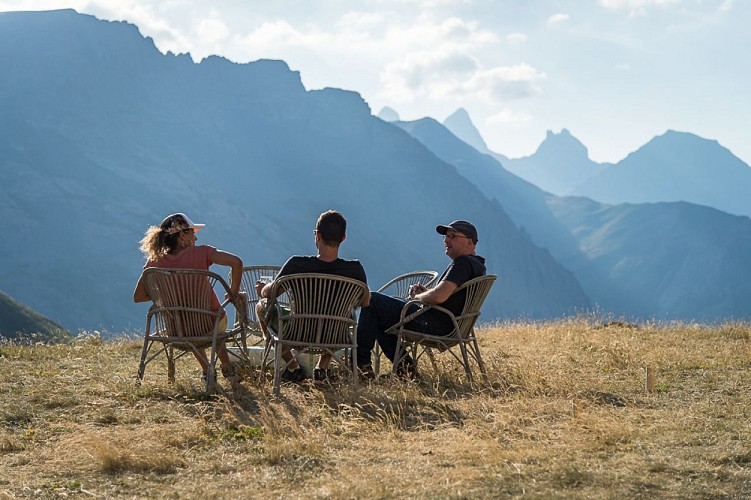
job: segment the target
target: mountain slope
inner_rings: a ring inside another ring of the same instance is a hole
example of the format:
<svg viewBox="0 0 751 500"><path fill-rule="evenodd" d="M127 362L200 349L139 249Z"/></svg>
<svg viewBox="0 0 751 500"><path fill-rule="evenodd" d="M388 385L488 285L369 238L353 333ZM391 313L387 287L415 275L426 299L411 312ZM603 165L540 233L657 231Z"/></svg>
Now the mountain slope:
<svg viewBox="0 0 751 500"><path fill-rule="evenodd" d="M498 200L516 223L526 229L535 243L549 249L552 255L574 273L587 295L600 311L636 319L674 319L715 321L727 318L750 318L751 314L747 306L751 301L751 223L748 218L733 216L708 207L682 203L670 203L609 206L583 198L551 196L508 172L489 156L481 154L451 134L447 129L431 119L398 124L483 190L487 197Z"/></svg>
<svg viewBox="0 0 751 500"><path fill-rule="evenodd" d="M566 129L557 134L549 130L545 139L532 156L515 159L509 159L503 162L505 168L548 192L558 195L570 194L574 188L594 176L607 170L607 165L598 164L589 159L587 148Z"/></svg>
<svg viewBox="0 0 751 500"><path fill-rule="evenodd" d="M607 203L634 203L668 201L684 201L713 207L733 214L751 216L751 168L715 141L705 139L689 133L669 131L655 138L620 162L578 185L571 193Z"/></svg>
<svg viewBox="0 0 751 500"><path fill-rule="evenodd" d="M0 291L0 336L8 338L32 338L36 341L59 341L69 339L71 334L60 326L20 303L4 292Z"/></svg>
<svg viewBox="0 0 751 500"><path fill-rule="evenodd" d="M751 301L751 219L727 214L714 209L685 202L607 206L582 198L550 198L550 205L556 215L579 239L591 265L575 274L604 310L632 317L708 321L751 318L748 305Z"/></svg>
<svg viewBox="0 0 751 500"><path fill-rule="evenodd" d="M185 211L196 221L207 223L198 240L239 254L247 264L280 264L290 255L314 252L311 230L319 213L330 208L341 210L349 220L348 237L342 248L343 257L361 259L373 289L397 274L422 268L443 269L448 262L434 225L465 217L476 223L480 233L479 253L488 258L488 271L500 275L483 310L483 319L519 317L552 317L573 312L579 303L571 290L581 290L574 277L517 229L499 203L488 199L473 185L402 130L375 117L359 94L335 89L306 91L298 75L279 60L238 64L213 56L196 65L188 56L163 55L130 24L105 22L69 11L0 14L0 66L13 70L0 72L0 170L8 181L0 185L0 213L9 224L0 243L0 282L14 296L69 328L141 329L147 305L132 305L132 290L144 262L137 245L146 228L174 211Z"/></svg>

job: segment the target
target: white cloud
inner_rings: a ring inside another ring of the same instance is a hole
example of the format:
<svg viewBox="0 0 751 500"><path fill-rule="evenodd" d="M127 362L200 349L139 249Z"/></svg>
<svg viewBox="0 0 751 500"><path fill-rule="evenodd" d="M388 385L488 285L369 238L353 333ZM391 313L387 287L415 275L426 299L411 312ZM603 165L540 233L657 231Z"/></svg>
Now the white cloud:
<svg viewBox="0 0 751 500"><path fill-rule="evenodd" d="M502 102L524 98L539 94L541 90L539 82L545 79L546 75L527 64L483 69L477 59L465 53L437 54L413 53L387 66L381 79L386 88L385 95L398 101L411 102L419 98L434 99L438 100L448 98L478 99L490 102Z"/></svg>
<svg viewBox="0 0 751 500"><path fill-rule="evenodd" d="M532 115L524 112L516 112L508 108L505 108L500 111L488 117L485 121L488 125L498 124L519 123L528 122L533 119Z"/></svg>
<svg viewBox="0 0 751 500"><path fill-rule="evenodd" d="M541 93L540 81L546 79L546 75L527 64L521 64L509 67L499 67L477 72L467 81L462 86L462 91L466 92L479 98L489 99L500 102L530 97Z"/></svg>
<svg viewBox="0 0 751 500"><path fill-rule="evenodd" d="M616 10L627 10L631 16L642 16L646 15L647 11L650 7L664 7L680 3L684 0L598 0L601 5L606 8Z"/></svg>
<svg viewBox="0 0 751 500"><path fill-rule="evenodd" d="M554 24L558 24L569 20L570 18L571 17L567 14L563 13L557 13L547 18L547 23L551 25Z"/></svg>
<svg viewBox="0 0 751 500"><path fill-rule="evenodd" d="M628 71L632 68L629 64L621 63L613 66L613 70L617 72L624 72Z"/></svg>
<svg viewBox="0 0 751 500"><path fill-rule="evenodd" d="M520 44L526 42L528 38L526 34L520 33L513 33L506 36L506 39L509 43L514 44Z"/></svg>
<svg viewBox="0 0 751 500"><path fill-rule="evenodd" d="M204 19L198 23L197 30L199 36L203 42L213 44L228 38L230 33L228 28L221 20L215 19Z"/></svg>
<svg viewBox="0 0 751 500"><path fill-rule="evenodd" d="M725 0L718 8L719 13L724 13L729 11L732 9L733 5L733 0Z"/></svg>

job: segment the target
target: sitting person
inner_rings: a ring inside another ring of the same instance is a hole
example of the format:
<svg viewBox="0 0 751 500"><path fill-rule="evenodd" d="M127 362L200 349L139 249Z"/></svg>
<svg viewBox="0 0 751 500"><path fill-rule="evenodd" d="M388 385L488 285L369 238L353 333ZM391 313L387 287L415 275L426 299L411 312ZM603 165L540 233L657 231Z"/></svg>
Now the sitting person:
<svg viewBox="0 0 751 500"><path fill-rule="evenodd" d="M285 276L306 273L320 273L352 278L367 284L366 275L363 267L358 260L347 260L339 258L338 254L340 245L346 239L346 219L339 212L330 210L319 215L314 233L317 256L292 256L284 264L276 277L276 281ZM302 382L306 377L304 370L300 367L289 349L283 346L281 356L288 365L282 376L283 380L291 382ZM273 283L265 283L259 280L256 284L256 291L261 298L256 307L260 325L263 331L268 335L265 324L267 301L270 295ZM313 372L314 381L319 382L327 381L330 374L328 367L331 356L324 354L320 358ZM360 305L364 307L369 303L369 294L365 295ZM280 289L279 294L285 291Z"/></svg>
<svg viewBox="0 0 751 500"><path fill-rule="evenodd" d="M149 227L140 243L140 247L147 260L143 268L193 269L208 270L212 263L231 267L231 292L236 296L241 283L243 268L243 261L237 256L208 245L196 246L197 232L206 225L193 223L184 213L176 213L165 218L160 225ZM236 382L238 378L236 369L231 363L224 342L217 345L217 354L221 362L223 375L231 382ZM143 302L151 300L142 275L138 281L134 291L134 302ZM202 368L204 380L207 376L209 361L204 348L194 354ZM220 303L213 290L207 287L207 293L211 293L211 309L217 312L220 308ZM220 320L219 331L224 332L227 328L227 318L225 313Z"/></svg>
<svg viewBox="0 0 751 500"><path fill-rule="evenodd" d="M467 293L452 294L457 287L472 279L486 275L485 259L475 253L475 247L478 241L477 229L468 221L458 220L446 225L438 225L435 230L444 237L445 253L453 260L437 281L435 288L427 289L421 284L415 284L410 289L409 297L427 304L438 305L457 315L461 314ZM360 373L363 378L369 379L374 377L371 361L371 353L377 340L385 355L393 362L397 345L397 336L385 333L387 329L399 322L401 313L406 301L376 292L372 292L369 306L361 310L358 323L358 339L357 362ZM455 327L447 314L437 310L429 310L408 324L411 330L437 335L448 335ZM412 378L416 376L414 361L407 355L396 369L398 374ZM416 311L419 306L413 303L410 313Z"/></svg>

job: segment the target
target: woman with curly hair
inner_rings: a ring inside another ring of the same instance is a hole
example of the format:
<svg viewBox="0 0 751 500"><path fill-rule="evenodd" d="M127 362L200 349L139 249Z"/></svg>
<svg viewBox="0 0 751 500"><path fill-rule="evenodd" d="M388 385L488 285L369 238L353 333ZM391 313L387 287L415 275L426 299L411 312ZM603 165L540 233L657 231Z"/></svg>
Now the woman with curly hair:
<svg viewBox="0 0 751 500"><path fill-rule="evenodd" d="M140 247L147 261L143 268L198 269L207 271L212 264L224 265L231 268L230 290L236 296L241 283L243 263L240 257L209 245L196 245L197 238L196 233L203 228L206 224L195 224L185 213L176 213L165 218L160 225L149 227L140 243ZM222 365L222 374L232 382L237 380L236 368L231 364L224 342L217 347L217 353ZM141 274L134 291L134 302L143 302L151 300ZM200 349L195 355L202 368L205 378L208 370L209 362L204 349ZM220 309L220 303L213 290L211 290L211 309L215 311ZM219 330L224 331L227 326L226 314L220 319Z"/></svg>

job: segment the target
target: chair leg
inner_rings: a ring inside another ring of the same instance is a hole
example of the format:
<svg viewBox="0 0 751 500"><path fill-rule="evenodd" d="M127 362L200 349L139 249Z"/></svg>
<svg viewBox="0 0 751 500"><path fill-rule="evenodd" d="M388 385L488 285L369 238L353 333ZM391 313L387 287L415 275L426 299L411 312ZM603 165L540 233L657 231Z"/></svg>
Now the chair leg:
<svg viewBox="0 0 751 500"><path fill-rule="evenodd" d="M145 374L146 362L147 355L151 344L147 337L144 341L144 344L137 374L136 385L139 386L141 385Z"/></svg>
<svg viewBox="0 0 751 500"><path fill-rule="evenodd" d="M380 370L380 366L381 354L380 346L377 341L375 346L374 353L374 358L373 369L376 376L378 375Z"/></svg>
<svg viewBox="0 0 751 500"><path fill-rule="evenodd" d="M357 360L356 347L349 349L350 351L349 359L350 363L350 367L352 376L352 390L356 391L358 387L358 381L359 377L357 367Z"/></svg>
<svg viewBox="0 0 751 500"><path fill-rule="evenodd" d="M276 397L280 395L281 378L281 370L286 369L286 365L282 366L281 349L281 345L275 346L274 353L274 370L273 393Z"/></svg>
<svg viewBox="0 0 751 500"><path fill-rule="evenodd" d="M167 346L166 353L167 357L168 371L168 381L171 385L175 383L175 360L173 347L171 346Z"/></svg>
<svg viewBox="0 0 751 500"><path fill-rule="evenodd" d="M407 354L407 348L403 344L401 335L398 336L394 358L392 364L392 374L396 375L397 373L398 367L403 358L405 358Z"/></svg>
<svg viewBox="0 0 751 500"><path fill-rule="evenodd" d="M434 373L438 373L438 369L434 354L433 353L431 348L426 348L425 351L427 352L428 356L430 359L434 372Z"/></svg>
<svg viewBox="0 0 751 500"><path fill-rule="evenodd" d="M473 340L473 345L472 349L480 370L480 371L484 377L487 377L487 373L485 365L480 353L479 346L475 337Z"/></svg>
<svg viewBox="0 0 751 500"><path fill-rule="evenodd" d="M466 344L464 342L460 342L459 345L461 352L464 366L466 374L470 383L472 383L473 379L470 366L468 357Z"/></svg>

